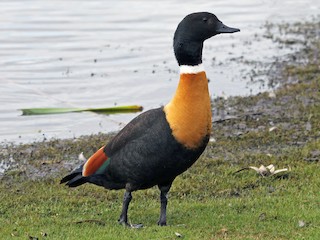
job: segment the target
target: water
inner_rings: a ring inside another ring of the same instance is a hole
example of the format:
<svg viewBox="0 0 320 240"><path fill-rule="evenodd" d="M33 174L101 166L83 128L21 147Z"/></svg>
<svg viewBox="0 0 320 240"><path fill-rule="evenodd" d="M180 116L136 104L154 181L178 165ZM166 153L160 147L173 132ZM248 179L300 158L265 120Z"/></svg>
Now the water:
<svg viewBox="0 0 320 240"><path fill-rule="evenodd" d="M116 105L139 104L148 109L160 106L169 101L177 85L178 75L172 47L172 37L178 22L189 13L197 11L207 11L215 13L225 24L242 29L240 33L216 36L205 43L204 54L204 63L210 82L209 86L212 96L245 95L265 90L261 85L248 85L245 68L230 59L242 57L248 60L268 61L277 56L285 54L287 50L280 51L270 40L255 41L255 34L263 34L262 26L266 21L275 22L289 22L305 20L320 12L320 1L308 0L247 0L185 1L124 0L120 1L86 0L68 1L40 0L1 0L0 6L0 142L22 142L39 141L50 138L66 138L101 132L117 131L132 118L137 114L126 114L107 116L87 112L57 115L29 116L21 116L20 108L43 107L104 107Z"/></svg>

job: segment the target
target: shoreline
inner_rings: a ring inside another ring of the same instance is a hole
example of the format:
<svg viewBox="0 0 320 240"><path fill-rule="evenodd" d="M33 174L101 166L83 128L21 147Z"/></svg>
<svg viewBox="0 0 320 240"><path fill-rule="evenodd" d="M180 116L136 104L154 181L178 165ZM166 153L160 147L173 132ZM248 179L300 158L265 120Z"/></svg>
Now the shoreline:
<svg viewBox="0 0 320 240"><path fill-rule="evenodd" d="M212 100L213 131L211 135L211 140L214 141L222 137L229 137L240 136L252 132L256 133L274 130L281 128L287 130L291 130L295 127L289 123L289 118L285 121L280 120L283 114L281 112L294 107L289 103L293 100L294 96L290 96L290 88L302 81L297 78L306 72L311 73L318 70L316 64L319 63L319 51L311 40L319 38L313 30L314 25L320 25L314 18L315 23L309 22L302 24L297 23L292 25L284 24L280 25L266 24L266 36L273 39L273 41L279 43L281 47L292 47L296 44L300 45L300 51L283 57L282 61L276 59L274 63L267 67L267 71L269 78L266 83L270 86L279 85L276 89L249 96L237 96L225 98L217 98ZM102 133L90 135L69 139L53 139L36 142L19 144L13 143L1 143L0 159L2 159L0 166L0 178L6 176L6 172L24 171L27 177L34 176L30 178L42 177L40 173L44 171L52 173L52 177L56 173L69 171L80 162L78 157L81 152L87 157L94 153L98 148L106 143L110 138L116 134L114 131L110 133ZM305 95L304 104L310 104L309 99ZM307 64L311 66L306 70L300 69ZM254 72L251 78L260 77ZM310 122L307 122L305 128L310 128ZM252 123L261 121L260 125ZM63 163L67 158L69 163ZM274 34L274 32L280 32L281 34ZM276 71L271 73L272 68Z"/></svg>

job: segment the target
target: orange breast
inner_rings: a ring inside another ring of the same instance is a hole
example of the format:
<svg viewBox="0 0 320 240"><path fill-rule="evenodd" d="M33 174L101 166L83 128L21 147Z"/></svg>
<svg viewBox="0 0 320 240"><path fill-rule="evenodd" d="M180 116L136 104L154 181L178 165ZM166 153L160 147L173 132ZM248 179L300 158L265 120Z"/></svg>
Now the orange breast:
<svg viewBox="0 0 320 240"><path fill-rule="evenodd" d="M201 72L196 74L181 74L179 84L175 94L171 101L164 107L166 118L170 126L172 133L176 140L191 149L197 148L202 142L204 137L210 134L211 128L211 109L210 98L208 88L208 81L205 72Z"/></svg>

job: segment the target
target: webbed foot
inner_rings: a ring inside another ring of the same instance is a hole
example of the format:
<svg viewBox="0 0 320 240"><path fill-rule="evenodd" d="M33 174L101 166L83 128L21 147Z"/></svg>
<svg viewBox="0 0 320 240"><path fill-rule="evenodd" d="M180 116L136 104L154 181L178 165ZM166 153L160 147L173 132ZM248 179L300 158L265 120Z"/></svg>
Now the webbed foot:
<svg viewBox="0 0 320 240"><path fill-rule="evenodd" d="M163 221L164 220L159 220L157 224L160 226L167 226L167 224L165 220Z"/></svg>
<svg viewBox="0 0 320 240"><path fill-rule="evenodd" d="M130 224L126 221L120 219L118 220L119 224L120 224L126 227L138 229L141 228L143 228L143 224L139 223L141 224Z"/></svg>

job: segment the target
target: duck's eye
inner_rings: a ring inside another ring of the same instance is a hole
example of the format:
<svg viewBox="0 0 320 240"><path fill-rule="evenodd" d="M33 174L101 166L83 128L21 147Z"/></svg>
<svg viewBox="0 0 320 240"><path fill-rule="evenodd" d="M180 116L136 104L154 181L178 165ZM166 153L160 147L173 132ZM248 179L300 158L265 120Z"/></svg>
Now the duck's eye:
<svg viewBox="0 0 320 240"><path fill-rule="evenodd" d="M205 16L202 20L202 21L206 23L208 20Z"/></svg>

